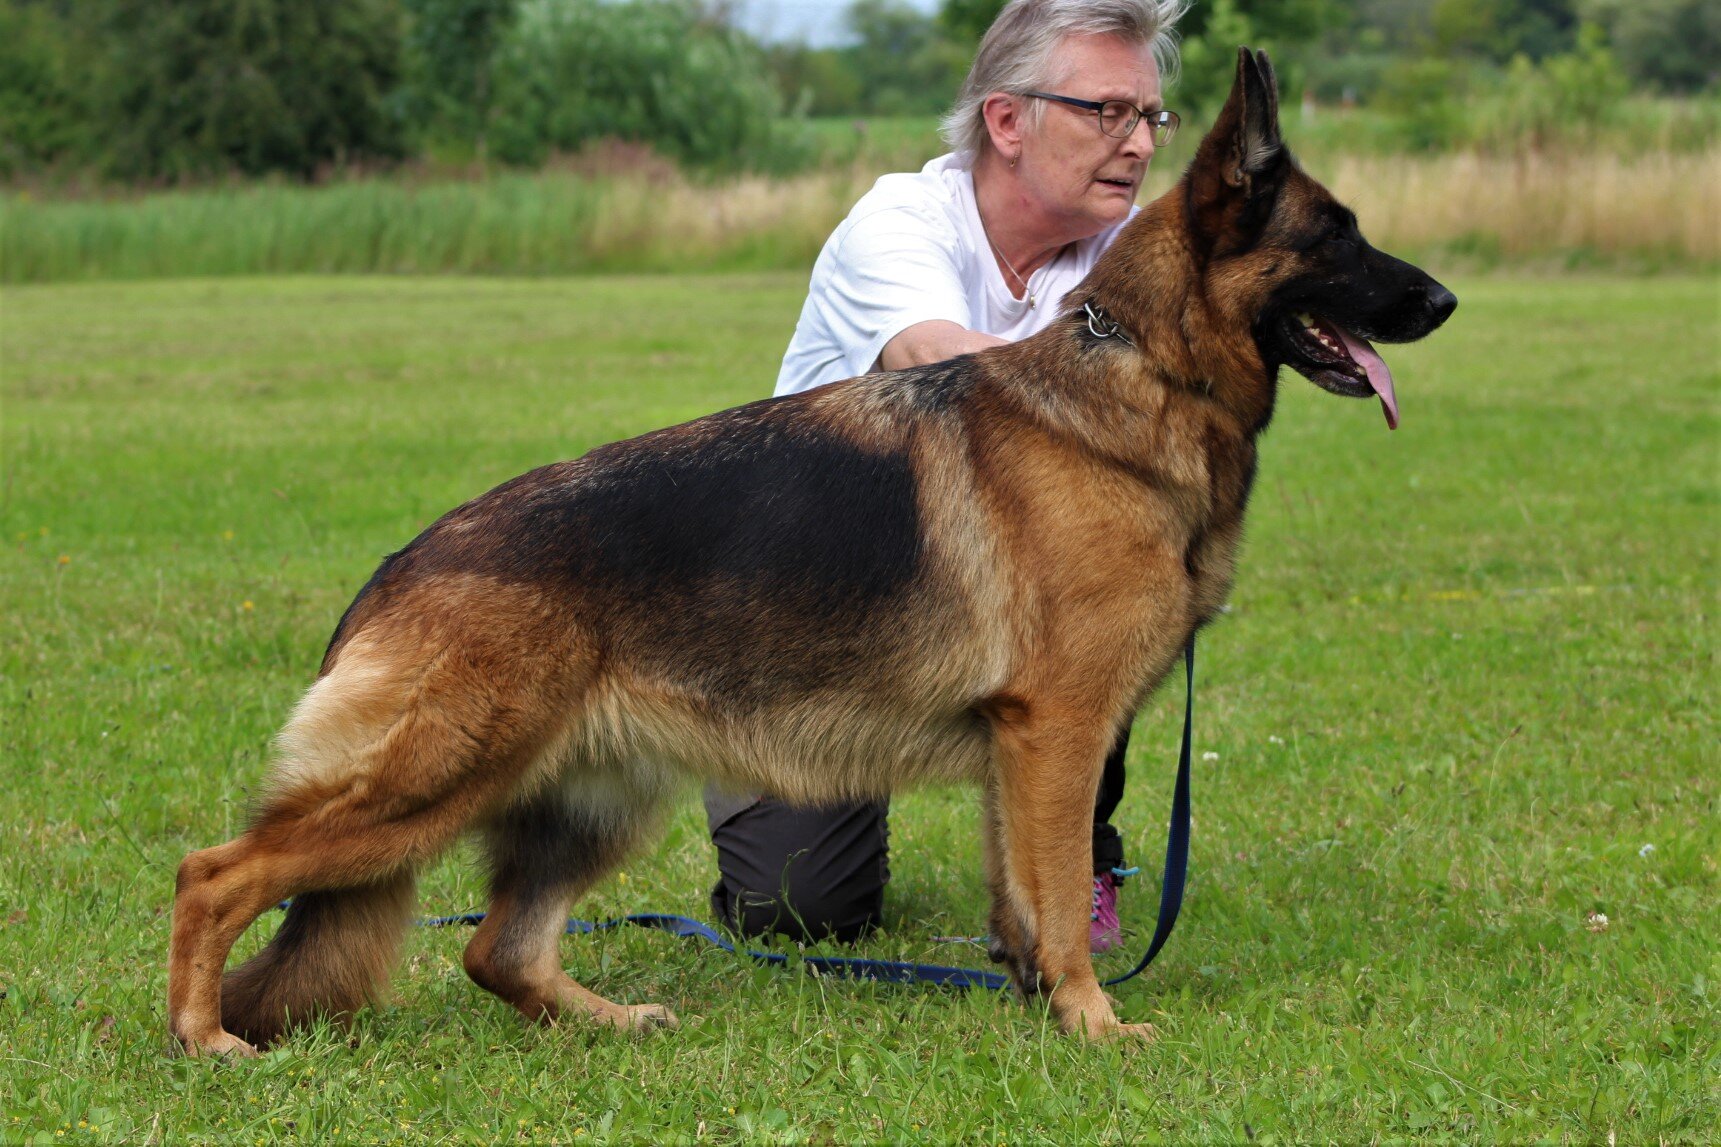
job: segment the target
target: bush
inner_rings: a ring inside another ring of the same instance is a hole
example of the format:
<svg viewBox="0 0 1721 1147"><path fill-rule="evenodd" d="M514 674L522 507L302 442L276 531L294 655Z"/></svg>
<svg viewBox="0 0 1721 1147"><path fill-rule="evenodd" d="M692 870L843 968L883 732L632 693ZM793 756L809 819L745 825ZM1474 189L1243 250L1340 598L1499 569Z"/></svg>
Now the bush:
<svg viewBox="0 0 1721 1147"><path fill-rule="evenodd" d="M1549 57L1537 65L1521 54L1513 58L1502 81L1477 101L1466 119L1468 141L1491 151L1541 150L1550 146L1584 143L1606 127L1629 90L1629 83L1594 25L1586 25L1576 52Z"/></svg>
<svg viewBox="0 0 1721 1147"><path fill-rule="evenodd" d="M100 33L109 55L97 83L101 104L98 114L110 174L129 179L178 179L238 172L251 175L282 171L307 178L324 164L400 154L399 126L385 108L385 97L396 80L400 55L398 7L390 0L178 0L97 0L102 14Z"/></svg>
<svg viewBox="0 0 1721 1147"><path fill-rule="evenodd" d="M404 43L403 81L394 97L404 119L412 125L421 142L452 143L480 157L485 154L495 87L495 67L500 48L518 14L518 0L404 0L407 16Z"/></svg>
<svg viewBox="0 0 1721 1147"><path fill-rule="evenodd" d="M1215 116L1230 92L1236 73L1238 46L1243 45L1271 52L1273 47L1259 38L1249 17L1233 0L1214 0L1206 15L1205 25L1200 33L1186 38L1182 43L1180 72L1174 95L1167 97L1191 123L1205 122Z"/></svg>
<svg viewBox="0 0 1721 1147"><path fill-rule="evenodd" d="M1721 9L1711 0L1583 0L1582 11L1608 31L1609 39L1626 72L1641 83L1669 92L1693 92L1714 87L1721 74Z"/></svg>
<svg viewBox="0 0 1721 1147"><path fill-rule="evenodd" d="M1389 73L1378 95L1377 104L1396 120L1405 146L1411 150L1432 150L1449 146L1464 134L1467 109L1465 97L1471 70L1444 59L1426 58L1406 62Z"/></svg>
<svg viewBox="0 0 1721 1147"><path fill-rule="evenodd" d="M681 163L716 170L786 170L806 162L813 152L803 124L779 121L780 101L759 50L724 24L703 19L698 7L686 0L637 0L631 3L606 3L599 0L541 0L522 11L520 23L502 51L492 137L495 155L507 162L532 166L554 151L576 152L593 140L608 137L644 142Z"/></svg>
<svg viewBox="0 0 1721 1147"><path fill-rule="evenodd" d="M949 107L968 68L972 51L945 38L938 22L901 0L852 0L845 19L858 42L843 52L860 84L862 105L869 113L890 116L942 113Z"/></svg>
<svg viewBox="0 0 1721 1147"><path fill-rule="evenodd" d="M867 110L863 100L861 80L842 49L788 43L771 45L764 50L774 81L793 114L810 116L857 115Z"/></svg>
<svg viewBox="0 0 1721 1147"><path fill-rule="evenodd" d="M47 6L0 0L0 176L10 176L77 158L87 151L90 141L86 88L71 79L77 72L76 41L71 29Z"/></svg>
<svg viewBox="0 0 1721 1147"><path fill-rule="evenodd" d="M1502 72L1475 63L1463 64L1435 58L1417 60L1392 71L1383 87L1378 105L1396 117L1407 146L1418 151L1465 146L1495 153L1590 148L1621 119L1629 89L1628 80L1595 26L1585 25L1575 50L1535 62L1519 53Z"/></svg>
<svg viewBox="0 0 1721 1147"><path fill-rule="evenodd" d="M1371 99L1383 88L1389 79L1404 63L1403 58L1378 48L1329 53L1305 51L1307 91L1324 104L1354 103Z"/></svg>

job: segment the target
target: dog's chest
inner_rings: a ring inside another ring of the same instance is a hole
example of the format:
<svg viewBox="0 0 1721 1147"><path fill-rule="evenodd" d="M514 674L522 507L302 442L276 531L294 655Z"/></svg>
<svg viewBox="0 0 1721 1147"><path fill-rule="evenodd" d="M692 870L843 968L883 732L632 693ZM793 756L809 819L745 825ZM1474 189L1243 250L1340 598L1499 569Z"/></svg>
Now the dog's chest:
<svg viewBox="0 0 1721 1147"><path fill-rule="evenodd" d="M1228 598L1234 581L1236 559L1242 536L1243 521L1256 472L1256 452L1253 438L1234 439L1213 433L1206 448L1207 474L1204 511L1190 531L1184 559L1193 587L1196 625L1204 624L1215 616Z"/></svg>

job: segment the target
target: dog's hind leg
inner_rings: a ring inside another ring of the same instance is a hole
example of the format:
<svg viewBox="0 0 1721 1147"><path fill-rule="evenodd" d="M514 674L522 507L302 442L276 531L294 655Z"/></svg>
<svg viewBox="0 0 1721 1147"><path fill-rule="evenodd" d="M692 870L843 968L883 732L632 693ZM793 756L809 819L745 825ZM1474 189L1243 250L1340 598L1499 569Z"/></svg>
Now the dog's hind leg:
<svg viewBox="0 0 1721 1147"><path fill-rule="evenodd" d="M503 705L494 674L464 651L430 656L418 666L349 649L339 665L313 687L283 736L284 752L268 796L247 833L232 842L189 855L178 870L169 961L169 1025L174 1036L190 1054L244 1054L318 1014L342 1016L371 1001L390 969L412 905L413 873L472 823L506 804L547 748L566 701L525 680L514 681ZM235 941L257 916L287 896L295 899L284 923L264 951L223 978L224 963Z"/></svg>
<svg viewBox="0 0 1721 1147"><path fill-rule="evenodd" d="M993 893L992 922L993 958L1004 963L1023 995L1047 997L1062 1030L1092 1038L1153 1034L1150 1025L1121 1026L1093 971L1089 942L1092 878L1092 815L1100 773L1109 743L1108 724L1087 713L1008 703L995 706L992 715L997 741L997 773L987 795L988 871Z"/></svg>
<svg viewBox="0 0 1721 1147"><path fill-rule="evenodd" d="M566 973L560 961L559 944L572 903L617 866L655 829L659 793L653 784L619 790L607 786L602 800L591 800L574 780L509 810L488 825L483 838L491 867L491 895L486 917L464 953L464 967L477 984L504 999L533 1021L553 1023L572 1013L625 1031L678 1026L675 1015L662 1005L618 1005L586 989Z"/></svg>
<svg viewBox="0 0 1721 1147"><path fill-rule="evenodd" d="M413 900L415 867L451 840L461 825L436 810L390 823L378 810L350 806L333 813L329 802L314 808L267 806L251 829L235 841L188 855L178 870L169 963L169 1007L171 1032L189 1054L248 1054L317 1014L342 1016L369 1002L391 967ZM222 974L233 943L260 914L286 897L294 897L285 920L266 948L239 968Z"/></svg>

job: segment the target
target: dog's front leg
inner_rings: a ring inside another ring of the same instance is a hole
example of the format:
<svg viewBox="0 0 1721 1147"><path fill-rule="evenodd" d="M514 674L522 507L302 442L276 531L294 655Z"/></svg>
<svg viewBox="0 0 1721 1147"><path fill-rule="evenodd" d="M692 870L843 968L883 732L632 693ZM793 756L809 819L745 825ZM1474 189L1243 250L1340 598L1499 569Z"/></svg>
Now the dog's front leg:
<svg viewBox="0 0 1721 1147"><path fill-rule="evenodd" d="M987 801L988 872L993 895L991 928L993 958L1005 964L1024 997L1045 996L1062 1030L1091 1039L1154 1035L1151 1025L1120 1025L1094 974L1089 947L1092 883L1092 814L1100 774L1109 742L1103 734L1109 725L1091 713L1041 714L1022 704L994 716L998 750L997 769Z"/></svg>

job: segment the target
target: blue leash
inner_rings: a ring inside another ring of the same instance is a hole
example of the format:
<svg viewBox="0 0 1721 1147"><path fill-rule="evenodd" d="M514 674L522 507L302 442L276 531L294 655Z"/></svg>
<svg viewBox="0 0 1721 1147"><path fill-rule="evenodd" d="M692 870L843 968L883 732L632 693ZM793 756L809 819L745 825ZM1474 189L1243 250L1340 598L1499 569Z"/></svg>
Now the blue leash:
<svg viewBox="0 0 1721 1147"><path fill-rule="evenodd" d="M1194 637L1185 651L1187 693L1184 725L1169 830L1158 922L1148 950L1130 971L1101 982L1103 987L1118 985L1138 975L1151 964L1172 932L1181 907L1186 879L1190 830L1190 786L1194 669ZM1008 977L1001 973L933 964L846 957L804 956L799 960L805 967L824 975L896 983L928 983L963 988L1005 989L1011 985ZM597 922L569 918L564 933L583 936L628 924L660 930L679 937L701 939L731 954L738 952L736 945L707 924L681 915L646 913ZM484 920L485 913L470 913L420 920L421 927L476 926ZM745 949L743 954L765 965L784 966L789 962L787 954Z"/></svg>
<svg viewBox="0 0 1721 1147"><path fill-rule="evenodd" d="M1186 881L1191 820L1190 783L1192 742L1195 637L1191 635L1185 654L1186 676L1186 710L1169 828L1160 907L1155 933L1145 954L1130 971L1102 982L1107 987L1122 983L1138 975L1150 965L1170 936L1180 911Z"/></svg>
<svg viewBox="0 0 1721 1147"><path fill-rule="evenodd" d="M974 987L997 989L1008 985L1007 977L997 973L939 965L844 957L802 956L800 962L816 972L832 976L900 983L925 982L963 988ZM564 934L587 935L627 924L660 930L679 937L702 939L732 954L739 950L730 940L705 923L681 915L643 913L597 922L569 918ZM460 925L475 926L483 921L485 913L471 913L421 920L420 926L439 927ZM761 963L782 967L789 962L786 954L745 949L744 954Z"/></svg>

